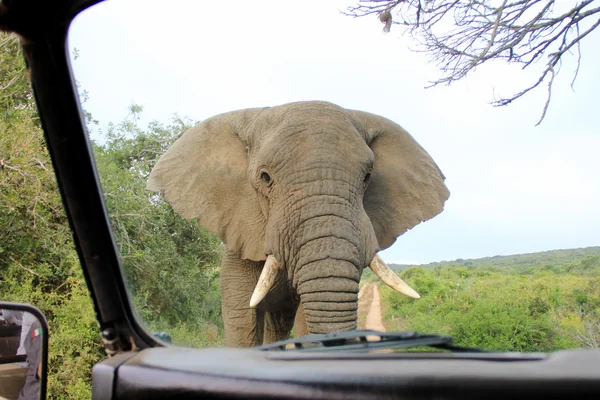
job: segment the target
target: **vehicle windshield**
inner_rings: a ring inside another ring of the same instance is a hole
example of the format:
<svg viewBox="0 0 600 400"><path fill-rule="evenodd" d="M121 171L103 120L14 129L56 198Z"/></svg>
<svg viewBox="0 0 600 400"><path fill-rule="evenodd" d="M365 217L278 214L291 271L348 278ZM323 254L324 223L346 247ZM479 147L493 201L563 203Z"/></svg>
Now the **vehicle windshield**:
<svg viewBox="0 0 600 400"><path fill-rule="evenodd" d="M77 16L69 29L68 50L102 189L132 306L143 329L165 343L193 348L266 346L280 340L305 339L288 345L325 352L364 350L366 340L376 351L470 350L533 352L532 359L562 349L600 347L600 157L600 134L596 118L600 53L597 11L592 2L513 2L479 1L366 1L170 2L121 0L99 3ZM90 367L106 357L96 317L55 178L18 37L0 33L0 300L35 304L49 319L48 391L51 398L90 398ZM384 331L388 334L357 333L353 330Z"/></svg>
<svg viewBox="0 0 600 400"><path fill-rule="evenodd" d="M454 345L496 351L546 352L600 346L600 180L599 135L594 95L600 90L595 67L600 63L599 31L595 31L549 70L545 58L522 69L537 44L535 34L525 43L499 51L494 41L476 38L464 49L450 20L443 19L427 33L409 20L410 10L390 8L393 2L319 1L283 2L155 2L126 0L101 3L78 15L69 30L69 51L96 163L133 308L146 330L168 344L198 348L214 346L252 347L306 335L353 330L406 331L452 336ZM27 134L39 127L24 80L1 81L21 103L5 106L2 129L18 132L0 142L0 223L9 240L0 243L6 270L0 290L13 300L42 302L57 327L57 338L68 343L71 331L80 343L83 359L90 363L102 354L93 332L95 321L44 149ZM7 63L19 56L15 40L2 36ZM450 47L464 51L459 57L442 51ZM445 38L444 46L434 47L432 37Z"/></svg>
<svg viewBox="0 0 600 400"><path fill-rule="evenodd" d="M180 3L167 6L157 2L121 1L98 4L77 16L69 32L69 48L104 194L134 309L149 331L172 344L194 347L258 345L305 334L354 329L420 332L453 336L455 344L490 350L536 352L598 345L600 292L600 208L599 158L600 132L592 120L593 90L599 88L592 63L600 61L600 51L589 42L573 91L570 86L578 57L565 58L546 109L547 83L505 107L493 107L489 102L506 99L534 83L543 70L498 61L484 65L457 82L424 88L445 75L433 58L417 37L395 23L386 34L384 13L354 17L356 1ZM375 251L388 267L374 268Z"/></svg>

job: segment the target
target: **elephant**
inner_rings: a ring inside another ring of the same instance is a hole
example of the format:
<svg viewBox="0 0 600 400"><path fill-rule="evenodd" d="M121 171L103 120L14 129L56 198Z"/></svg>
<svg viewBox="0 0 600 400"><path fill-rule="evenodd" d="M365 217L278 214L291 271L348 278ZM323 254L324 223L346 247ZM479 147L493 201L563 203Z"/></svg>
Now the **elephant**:
<svg viewBox="0 0 600 400"><path fill-rule="evenodd" d="M220 280L226 347L250 347L289 338L293 327L295 335L353 330L357 328L358 291L362 271L368 266L388 285L409 297L418 298L418 294L389 269L376 253L394 244L397 237L421 222L432 218L441 212L450 193L445 184L445 177L428 153L399 125L383 117L366 112L346 109L332 103L321 101L304 101L269 107L238 110L211 117L185 132L160 158L151 171L147 184L149 190L160 192L177 213L189 220L195 220L206 229L220 237L225 247L221 263Z"/></svg>

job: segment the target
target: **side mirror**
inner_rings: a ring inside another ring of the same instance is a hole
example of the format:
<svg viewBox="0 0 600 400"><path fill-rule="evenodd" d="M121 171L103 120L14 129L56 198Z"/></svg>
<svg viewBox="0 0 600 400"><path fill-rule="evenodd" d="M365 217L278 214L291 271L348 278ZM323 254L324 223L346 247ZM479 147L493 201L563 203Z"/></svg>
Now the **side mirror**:
<svg viewBox="0 0 600 400"><path fill-rule="evenodd" d="M23 304L0 302L0 400L44 400L46 395L48 343L48 326L45 316L35 307Z"/></svg>

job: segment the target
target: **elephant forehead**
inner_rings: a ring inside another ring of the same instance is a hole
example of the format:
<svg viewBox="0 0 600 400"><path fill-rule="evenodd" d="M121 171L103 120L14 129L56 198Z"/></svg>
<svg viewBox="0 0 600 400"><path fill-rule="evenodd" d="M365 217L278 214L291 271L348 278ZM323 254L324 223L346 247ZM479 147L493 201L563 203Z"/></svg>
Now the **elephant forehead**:
<svg viewBox="0 0 600 400"><path fill-rule="evenodd" d="M326 110L322 112L302 113L289 114L288 118L278 120L264 126L257 133L255 142L256 148L264 148L270 151L281 148L285 150L300 149L307 151L315 149L325 149L329 152L335 152L336 149L343 150L354 148L354 152L367 149L363 135L355 128L345 114L337 111Z"/></svg>
<svg viewBox="0 0 600 400"><path fill-rule="evenodd" d="M349 115L345 109L330 103L324 102L298 102L270 108L261 113L260 116L253 121L253 129L252 135L255 141L259 141L266 139L279 135L294 135L304 133L308 131L314 134L323 133L331 129L347 131L356 134L356 130Z"/></svg>
<svg viewBox="0 0 600 400"><path fill-rule="evenodd" d="M332 161L338 156L348 162L370 164L374 156L365 141L364 135L356 129L353 119L345 109L330 103L322 102L300 102L271 108L266 110L253 122L248 142L250 151L251 165L257 167L263 165L274 166L292 161L300 162L321 161L322 156L330 157Z"/></svg>
<svg viewBox="0 0 600 400"><path fill-rule="evenodd" d="M356 133L356 131L347 113L344 109L337 107L320 107L316 106L312 107L293 108L285 110L282 110L279 125L281 130L286 131L298 131L303 132L303 128L308 129L314 133L321 133L330 132L334 130L346 131Z"/></svg>
<svg viewBox="0 0 600 400"><path fill-rule="evenodd" d="M313 161L325 166L337 162L355 164L371 164L374 157L372 152L360 135L351 125L341 129L312 122L298 126L288 126L284 129L280 129L267 136L265 141L256 153L256 157L263 162L270 164L285 163L289 161L303 162L304 163Z"/></svg>
<svg viewBox="0 0 600 400"><path fill-rule="evenodd" d="M270 108L274 114L286 116L290 114L300 114L304 113L309 114L316 114L330 112L345 112L345 109L333 103L322 101L304 101L298 102L290 103Z"/></svg>

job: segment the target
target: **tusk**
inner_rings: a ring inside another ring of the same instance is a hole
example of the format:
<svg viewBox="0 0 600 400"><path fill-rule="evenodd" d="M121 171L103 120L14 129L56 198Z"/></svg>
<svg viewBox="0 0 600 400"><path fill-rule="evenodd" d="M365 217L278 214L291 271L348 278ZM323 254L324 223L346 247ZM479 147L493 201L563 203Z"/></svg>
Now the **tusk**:
<svg viewBox="0 0 600 400"><path fill-rule="evenodd" d="M417 299L421 297L419 294L401 279L390 269L380 257L376 254L373 259L369 266L374 273L387 285L396 291L409 297Z"/></svg>
<svg viewBox="0 0 600 400"><path fill-rule="evenodd" d="M250 300L250 307L254 308L262 301L269 291L273 285L276 276L279 271L279 266L277 261L273 255L269 255L263 267L262 271L255 289Z"/></svg>

